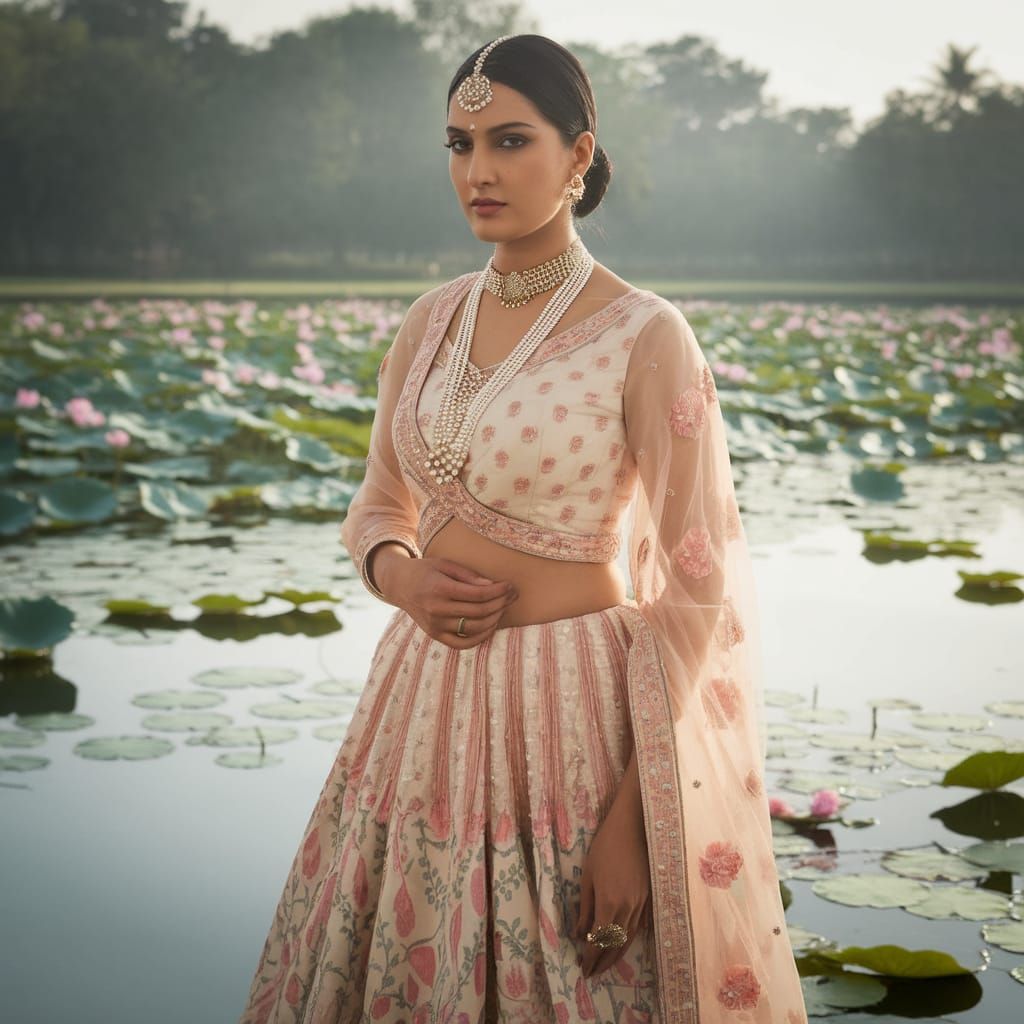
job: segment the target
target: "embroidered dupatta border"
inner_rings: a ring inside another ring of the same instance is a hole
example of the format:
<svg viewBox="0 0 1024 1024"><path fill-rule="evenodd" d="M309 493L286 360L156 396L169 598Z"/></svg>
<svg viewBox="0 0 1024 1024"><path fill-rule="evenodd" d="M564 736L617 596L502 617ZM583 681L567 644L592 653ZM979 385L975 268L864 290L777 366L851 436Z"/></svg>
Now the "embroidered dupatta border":
<svg viewBox="0 0 1024 1024"><path fill-rule="evenodd" d="M668 683L655 634L634 601L627 600L636 617L627 662L627 683L648 846L660 1020L674 1024L700 1024L699 1003L681 785L668 690Z"/></svg>
<svg viewBox="0 0 1024 1024"><path fill-rule="evenodd" d="M473 271L453 280L442 292L432 310L426 334L419 347L399 397L393 428L394 447L402 468L428 496L420 514L419 546L422 551L437 531L456 515L472 529L494 541L533 554L564 560L605 563L616 560L622 543L619 531L579 534L555 530L499 513L475 499L460 478L438 485L427 469L428 446L415 417L421 389L443 339L455 309L480 272ZM566 329L545 339L525 362L523 369L559 356L581 344L641 302L658 301L652 293L635 288Z"/></svg>

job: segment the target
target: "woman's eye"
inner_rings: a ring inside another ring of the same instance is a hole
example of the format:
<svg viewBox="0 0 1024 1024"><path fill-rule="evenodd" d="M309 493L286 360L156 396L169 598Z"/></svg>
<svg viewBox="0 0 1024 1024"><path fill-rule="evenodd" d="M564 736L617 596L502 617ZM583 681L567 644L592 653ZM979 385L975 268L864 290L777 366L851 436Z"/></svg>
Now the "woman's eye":
<svg viewBox="0 0 1024 1024"><path fill-rule="evenodd" d="M499 148L520 148L520 146L525 144L527 140L519 136L509 135L502 138ZM467 140L459 139L453 139L452 141L442 144L447 148L458 153L467 151L458 144L463 143ZM514 140L517 144L511 147L502 145L507 141Z"/></svg>

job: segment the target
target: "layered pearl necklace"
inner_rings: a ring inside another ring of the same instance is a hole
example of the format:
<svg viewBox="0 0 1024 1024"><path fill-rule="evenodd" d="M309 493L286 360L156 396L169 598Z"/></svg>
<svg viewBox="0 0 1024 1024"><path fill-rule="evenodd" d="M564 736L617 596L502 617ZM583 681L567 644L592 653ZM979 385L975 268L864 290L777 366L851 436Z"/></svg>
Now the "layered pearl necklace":
<svg viewBox="0 0 1024 1024"><path fill-rule="evenodd" d="M471 379L469 357L481 298L489 272L493 268L493 256L475 282L467 298L456 341L449 356L444 389L433 430L433 443L427 455L427 468L439 485L450 483L458 477L468 454L471 436L482 413L500 390L510 383L534 351L549 334L585 286L593 270L594 259L578 238L578 260L528 331L481 387L482 374L476 366Z"/></svg>

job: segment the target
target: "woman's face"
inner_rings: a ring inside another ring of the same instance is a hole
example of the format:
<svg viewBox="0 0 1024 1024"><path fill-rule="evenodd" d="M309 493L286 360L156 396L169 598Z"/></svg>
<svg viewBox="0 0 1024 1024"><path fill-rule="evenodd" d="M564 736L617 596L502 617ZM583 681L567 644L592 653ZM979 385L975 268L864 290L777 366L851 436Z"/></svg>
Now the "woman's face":
<svg viewBox="0 0 1024 1024"><path fill-rule="evenodd" d="M483 109L470 113L461 107L454 93L449 106L447 128L450 176L460 204L476 236L483 241L505 241L527 236L557 217L570 218L570 208L564 198L565 190L574 173L584 174L591 163L596 139L592 132L582 132L571 148L566 148L556 128L542 116L530 100L521 93L501 83L491 81L493 98ZM505 204L489 215L480 212L471 204L475 198L493 198Z"/></svg>

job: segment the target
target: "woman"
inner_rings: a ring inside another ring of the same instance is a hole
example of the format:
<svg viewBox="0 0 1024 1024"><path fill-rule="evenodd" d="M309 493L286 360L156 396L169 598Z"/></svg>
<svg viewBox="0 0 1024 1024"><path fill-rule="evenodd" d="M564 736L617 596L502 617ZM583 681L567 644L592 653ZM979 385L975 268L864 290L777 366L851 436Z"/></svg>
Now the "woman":
<svg viewBox="0 0 1024 1024"><path fill-rule="evenodd" d="M452 184L475 236L495 246L487 266L432 290L413 303L380 366L378 400L365 477L342 526L342 538L368 589L397 608L375 650L367 684L294 860L261 956L242 1022L615 1022L799 1024L807 1019L783 914L761 774L764 754L753 584L714 379L687 321L672 302L632 286L592 259L572 225L599 205L612 167L595 139L596 113L589 80L573 54L541 35L499 37L466 60L449 87L446 133ZM615 562L626 525L633 599Z"/></svg>

